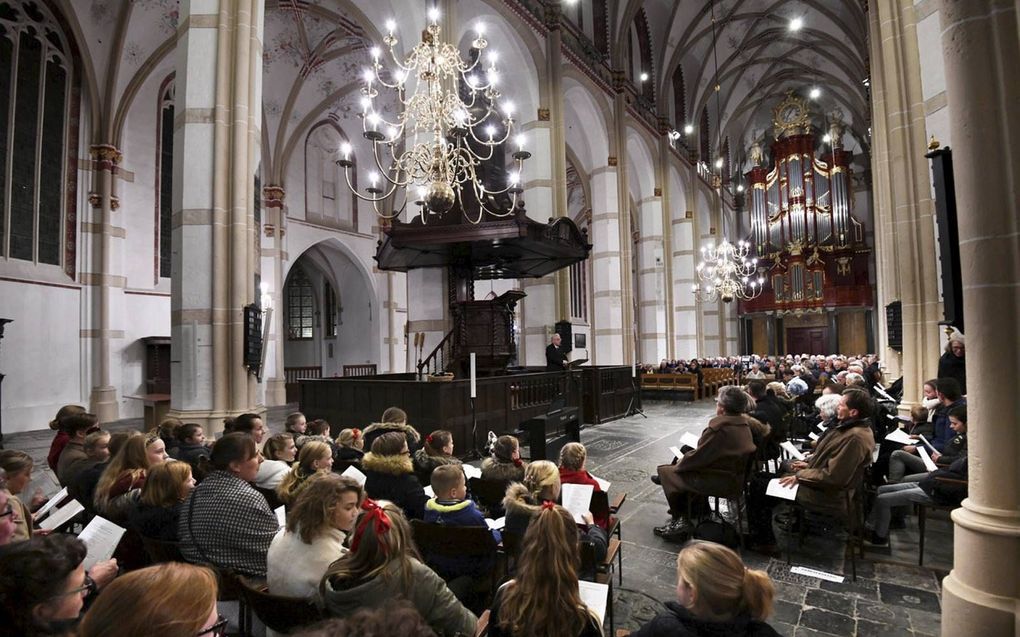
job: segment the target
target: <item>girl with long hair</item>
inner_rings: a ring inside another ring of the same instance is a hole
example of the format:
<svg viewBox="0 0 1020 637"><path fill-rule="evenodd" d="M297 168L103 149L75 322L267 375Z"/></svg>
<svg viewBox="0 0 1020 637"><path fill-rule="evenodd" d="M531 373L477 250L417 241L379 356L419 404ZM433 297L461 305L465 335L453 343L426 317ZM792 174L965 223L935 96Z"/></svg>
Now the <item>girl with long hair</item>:
<svg viewBox="0 0 1020 637"><path fill-rule="evenodd" d="M489 637L601 637L602 633L599 620L581 601L578 584L579 553L577 527L571 514L560 506L548 502L543 504L524 536L515 578L500 588L497 592L490 611Z"/></svg>
<svg viewBox="0 0 1020 637"><path fill-rule="evenodd" d="M297 448L294 435L290 433L279 433L272 436L266 441L262 451L264 459L260 465L254 484L259 488L276 490L290 471L292 463L297 459Z"/></svg>
<svg viewBox="0 0 1020 637"><path fill-rule="evenodd" d="M694 637L725 635L736 637L779 637L779 633L765 622L772 610L774 587L767 573L761 570L747 569L737 554L729 548L712 542L692 541L683 548L677 558L677 600L667 602L665 611L633 633L631 637L672 637L678 635Z"/></svg>
<svg viewBox="0 0 1020 637"><path fill-rule="evenodd" d="M17 513L17 521L12 541L21 541L29 539L35 530L31 511L38 509L47 500L40 491L25 503L20 498L24 490L31 481L34 462L31 456L24 452L16 450L5 450L0 453L0 466L6 473L6 485L9 501Z"/></svg>
<svg viewBox="0 0 1020 637"><path fill-rule="evenodd" d="M333 460L332 451L328 444L315 440L309 440L302 447L298 456L298 460L276 489L277 494L282 502L289 506L293 503L310 478L318 474L328 473L332 469Z"/></svg>
<svg viewBox="0 0 1020 637"><path fill-rule="evenodd" d="M337 460L350 463L354 462L360 463L364 456L364 437L360 429L356 428L346 428L341 430L336 439L337 451Z"/></svg>
<svg viewBox="0 0 1020 637"><path fill-rule="evenodd" d="M269 548L267 559L269 591L275 595L306 598L315 596L321 578L330 565L348 551L343 544L351 532L364 494L362 487L352 479L325 472L307 481L307 487L301 490L288 513L286 527L277 534Z"/></svg>
<svg viewBox="0 0 1020 637"><path fill-rule="evenodd" d="M366 499L361 506L362 510L355 524L351 542L351 551L332 564L323 577L319 590L327 612L332 616L346 617L365 607L378 607L395 598L403 598L409 600L438 635L473 635L477 618L460 603L441 578L421 562L414 545L409 525L398 505Z"/></svg>
<svg viewBox="0 0 1020 637"><path fill-rule="evenodd" d="M135 498L139 495L138 491L144 486L149 466L149 456L146 451L151 440L161 442L157 435L154 439L144 436L134 436L129 438L112 458L100 478L94 493L94 503L97 513L120 525L124 522Z"/></svg>
<svg viewBox="0 0 1020 637"><path fill-rule="evenodd" d="M153 466L149 470L136 507L130 511L128 525L144 537L173 542L177 541L177 523L179 515L179 504L184 501L195 485L190 464L182 461L172 460Z"/></svg>
<svg viewBox="0 0 1020 637"><path fill-rule="evenodd" d="M416 474L423 485L430 484L432 471L439 466L453 464L462 464L453 454L454 444L452 433L446 430L436 430L426 436L423 442L422 448L418 449L413 456L413 462Z"/></svg>
<svg viewBox="0 0 1020 637"><path fill-rule="evenodd" d="M421 519L424 514L424 508L428 498L415 475L405 435L398 432L389 432L381 435L373 442L371 451L364 456L362 463L362 471L366 474L365 489L367 494L375 499L391 501L401 507L408 518Z"/></svg>
<svg viewBox="0 0 1020 637"><path fill-rule="evenodd" d="M498 436L492 446L491 457L484 460L481 466L481 474L483 479L494 480L522 481L527 464L521 460L519 442L516 437L508 435Z"/></svg>

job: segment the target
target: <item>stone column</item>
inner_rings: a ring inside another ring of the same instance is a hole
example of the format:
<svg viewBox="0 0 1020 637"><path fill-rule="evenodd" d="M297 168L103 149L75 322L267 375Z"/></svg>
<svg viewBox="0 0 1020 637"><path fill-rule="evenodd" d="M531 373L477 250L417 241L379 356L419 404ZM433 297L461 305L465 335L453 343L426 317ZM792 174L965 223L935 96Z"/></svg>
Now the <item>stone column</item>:
<svg viewBox="0 0 1020 637"><path fill-rule="evenodd" d="M624 342L629 333L623 322L622 293L622 263L619 227L618 192L618 169L613 165L592 170L590 178L592 201L592 234L593 248L591 253L593 278L594 345L591 349L595 364L630 364L624 356Z"/></svg>
<svg viewBox="0 0 1020 637"><path fill-rule="evenodd" d="M123 330L112 330L113 316L120 314L125 284L124 276L115 274L114 261L120 262L121 246L117 245L116 258L114 252L114 233L113 214L119 207L119 201L114 193L114 181L119 170L122 154L114 145L98 144L90 148L95 170L95 189L89 199L98 217L94 226L99 235L94 258L81 274L83 283L93 286L98 293L90 295L93 302L93 328L86 331L87 336L93 339L92 358L92 385L89 402L90 411L98 416L101 424L119 419L119 404L111 367L111 341L114 337L123 338ZM120 231L119 243L123 242L123 227Z"/></svg>
<svg viewBox="0 0 1020 637"><path fill-rule="evenodd" d="M1013 417L1020 409L1016 368L1020 350L1016 329L1020 316L1020 205L1016 188L1020 167L1014 151L1020 147L1020 130L1015 123L1020 114L1020 79L1018 23L1020 12L1014 0L943 0L939 11L953 147L964 307L968 330L967 365L971 430L969 436L969 498L951 515L955 525L954 568L944 581L942 634L948 637L1020 635L1020 470L1020 432Z"/></svg>
<svg viewBox="0 0 1020 637"><path fill-rule="evenodd" d="M938 322L943 312L937 286L938 279L929 168L925 157L925 117L913 0L888 0L871 4L869 12L869 40L871 48L874 200L877 247L878 291L881 344L879 353L891 378L903 375L905 400L910 401L921 395L922 382L935 374L935 363L942 346ZM902 354L886 347L884 306L896 300L902 301L904 345Z"/></svg>
<svg viewBox="0 0 1020 637"><path fill-rule="evenodd" d="M697 276L695 270L696 265L694 215L692 210L675 204L671 221L673 229L672 236L673 285L674 305L672 309L674 317L674 329L675 357L687 359L698 357L698 310L697 303L692 287L696 282Z"/></svg>
<svg viewBox="0 0 1020 637"><path fill-rule="evenodd" d="M263 209L264 221L262 230L265 238L262 254L263 262L261 281L268 285L273 308L266 355L266 366L262 373L265 380L265 403L268 407L286 404L284 344L286 339L283 320L284 302L283 293L284 289L283 264L288 258L284 244L285 229L283 221L286 217L285 192L281 186L271 185L262 188L265 203Z"/></svg>
<svg viewBox="0 0 1020 637"><path fill-rule="evenodd" d="M561 24L562 16L561 6L558 2L548 3L545 10L546 42L546 69L548 81L548 103L551 125L551 168L553 204L552 213L555 218L567 215L566 152L566 141L562 85L563 73ZM557 320L570 320L570 271L568 267L556 272L556 312L555 316Z"/></svg>
<svg viewBox="0 0 1020 637"><path fill-rule="evenodd" d="M643 362L656 363L667 356L667 341L665 290L666 284L663 265L667 255L663 249L662 196L654 195L637 202L641 233L638 243L639 284L638 307L640 314L640 339L639 360Z"/></svg>
<svg viewBox="0 0 1020 637"><path fill-rule="evenodd" d="M672 217L670 209L672 195L668 167L673 158L668 138L670 128L667 118L659 117L659 158L656 164L656 181L659 185L656 190L661 197L661 224L663 233L662 254L664 290L663 297L666 339L666 359L676 359L676 325L674 308L673 240L673 230Z"/></svg>
<svg viewBox="0 0 1020 637"><path fill-rule="evenodd" d="M243 365L243 306L259 300L254 285L255 268L254 183L261 133L262 26L263 4L260 0L185 0L181 5L177 50L177 96L174 169L174 248L171 328L173 348L171 413L206 426L213 433L220 431L222 417L259 409L259 387Z"/></svg>
<svg viewBox="0 0 1020 637"><path fill-rule="evenodd" d="M623 331L623 351L624 363L645 362L638 360L639 355L635 350L635 342L636 318L634 312L634 296L633 283L631 215L627 172L625 168L627 159L626 148L626 123L627 113L624 92L625 79L621 71L614 78L613 138L615 143L616 156L610 157L609 166L621 166L617 171L617 196L619 214L617 229L620 245L621 300Z"/></svg>

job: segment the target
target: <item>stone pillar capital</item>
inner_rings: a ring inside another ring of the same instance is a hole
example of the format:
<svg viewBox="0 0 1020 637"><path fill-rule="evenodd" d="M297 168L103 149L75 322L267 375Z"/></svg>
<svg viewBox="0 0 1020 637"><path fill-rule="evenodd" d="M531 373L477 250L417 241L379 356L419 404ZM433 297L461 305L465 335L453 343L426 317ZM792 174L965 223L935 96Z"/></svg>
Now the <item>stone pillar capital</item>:
<svg viewBox="0 0 1020 637"><path fill-rule="evenodd" d="M115 165L120 164L123 158L123 154L114 145L108 144L98 144L90 146L89 151L92 158L100 164L100 168L108 169Z"/></svg>

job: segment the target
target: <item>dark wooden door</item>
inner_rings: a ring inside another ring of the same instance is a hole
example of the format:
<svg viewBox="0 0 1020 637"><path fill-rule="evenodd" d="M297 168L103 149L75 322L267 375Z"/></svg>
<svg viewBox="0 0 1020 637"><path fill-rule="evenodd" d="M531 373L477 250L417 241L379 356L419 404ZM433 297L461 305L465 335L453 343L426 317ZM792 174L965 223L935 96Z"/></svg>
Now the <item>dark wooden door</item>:
<svg viewBox="0 0 1020 637"><path fill-rule="evenodd" d="M786 328L786 352L792 354L831 354L836 352L827 352L828 338L828 327L803 327L801 328Z"/></svg>

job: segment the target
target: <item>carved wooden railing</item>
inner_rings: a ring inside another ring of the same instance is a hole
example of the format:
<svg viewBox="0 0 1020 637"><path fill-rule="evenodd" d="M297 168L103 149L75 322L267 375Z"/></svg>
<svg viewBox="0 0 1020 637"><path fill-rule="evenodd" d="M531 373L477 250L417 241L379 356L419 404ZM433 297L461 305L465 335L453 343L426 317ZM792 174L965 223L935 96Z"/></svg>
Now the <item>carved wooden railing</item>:
<svg viewBox="0 0 1020 637"><path fill-rule="evenodd" d="M454 352L455 334L457 330L457 324L443 338L426 358L417 363L417 372L420 378L423 374L438 374L447 371L447 367L454 362Z"/></svg>

